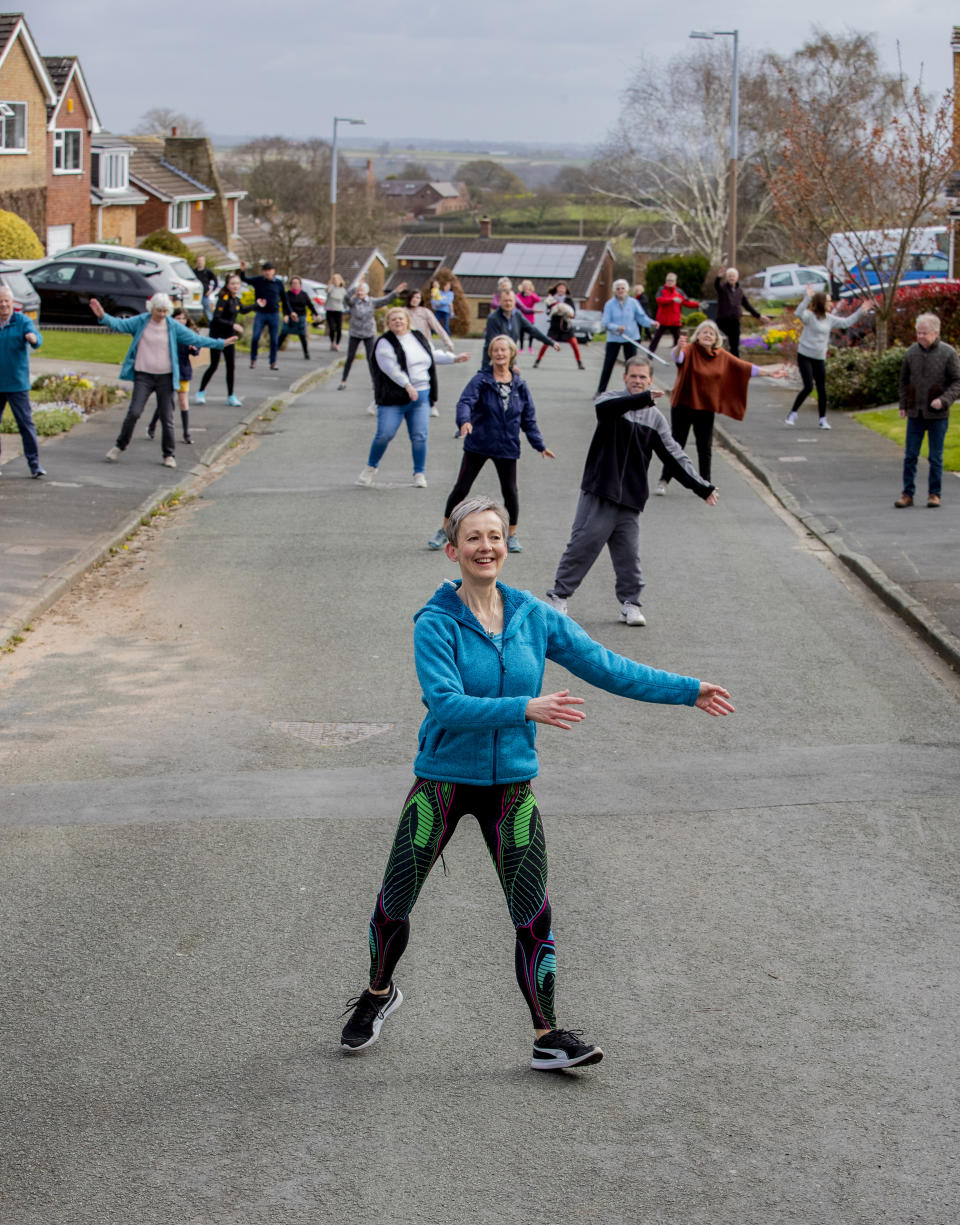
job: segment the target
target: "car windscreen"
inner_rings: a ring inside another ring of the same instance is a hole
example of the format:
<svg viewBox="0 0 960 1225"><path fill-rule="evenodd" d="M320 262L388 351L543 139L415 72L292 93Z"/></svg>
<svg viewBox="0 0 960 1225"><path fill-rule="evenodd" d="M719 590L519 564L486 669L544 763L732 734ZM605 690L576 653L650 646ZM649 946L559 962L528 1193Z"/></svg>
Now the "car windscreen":
<svg viewBox="0 0 960 1225"><path fill-rule="evenodd" d="M20 270L0 270L0 282L8 288L17 300L35 299L35 291L26 276Z"/></svg>
<svg viewBox="0 0 960 1225"><path fill-rule="evenodd" d="M196 279L193 269L187 264L185 260L177 260L171 264L172 270L176 276L182 279L192 280Z"/></svg>

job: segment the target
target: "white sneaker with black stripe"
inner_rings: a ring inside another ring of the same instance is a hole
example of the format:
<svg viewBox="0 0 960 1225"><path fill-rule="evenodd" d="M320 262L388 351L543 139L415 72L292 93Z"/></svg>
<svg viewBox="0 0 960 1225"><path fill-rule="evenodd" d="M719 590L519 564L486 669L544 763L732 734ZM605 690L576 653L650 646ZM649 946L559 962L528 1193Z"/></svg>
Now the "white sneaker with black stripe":
<svg viewBox="0 0 960 1225"><path fill-rule="evenodd" d="M536 1039L533 1046L532 1068L538 1070L554 1070L597 1063L603 1059L603 1052L598 1046L581 1042L582 1030L570 1031L562 1029L554 1029Z"/></svg>
<svg viewBox="0 0 960 1225"><path fill-rule="evenodd" d="M347 1010L353 1007L353 1012L349 1020L343 1028L341 1036L341 1049L354 1054L367 1048L376 1042L385 1019L401 1005L403 998L398 988L392 982L389 991L383 995L376 995L368 990L348 1001Z"/></svg>

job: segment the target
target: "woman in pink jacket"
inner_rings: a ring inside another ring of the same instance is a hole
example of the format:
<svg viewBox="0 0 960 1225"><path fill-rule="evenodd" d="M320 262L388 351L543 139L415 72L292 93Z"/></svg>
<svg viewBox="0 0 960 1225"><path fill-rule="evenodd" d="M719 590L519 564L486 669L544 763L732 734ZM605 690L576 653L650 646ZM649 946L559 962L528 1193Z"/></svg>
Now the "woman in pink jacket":
<svg viewBox="0 0 960 1225"><path fill-rule="evenodd" d="M656 317L657 327L649 348L649 352L655 352L662 336L666 331L672 334L674 345L679 343L681 323L681 307L698 308L699 302L687 298L677 286L677 277L675 273L668 273L663 285L656 295L657 306Z"/></svg>
<svg viewBox="0 0 960 1225"><path fill-rule="evenodd" d="M516 297L517 308L528 322L533 326L536 306L542 299L535 291L534 283L530 280L523 280L520 285ZM533 337L528 335L528 344L531 351L533 347ZM521 345L523 340L521 335Z"/></svg>

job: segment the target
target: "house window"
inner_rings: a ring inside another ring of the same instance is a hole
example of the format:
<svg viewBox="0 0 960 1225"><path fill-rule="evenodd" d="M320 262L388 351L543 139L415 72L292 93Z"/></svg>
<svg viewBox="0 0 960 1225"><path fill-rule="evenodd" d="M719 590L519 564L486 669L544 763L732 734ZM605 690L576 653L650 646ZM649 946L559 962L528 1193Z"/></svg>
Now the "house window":
<svg viewBox="0 0 960 1225"><path fill-rule="evenodd" d="M18 102L0 101L0 152L27 152L27 102Z"/></svg>
<svg viewBox="0 0 960 1225"><path fill-rule="evenodd" d="M170 205L169 212L169 228L172 233L188 232L190 228L190 201L177 201Z"/></svg>
<svg viewBox="0 0 960 1225"><path fill-rule="evenodd" d="M129 155L125 152L109 153L103 152L93 153L92 162L92 177L93 185L103 192L118 191L125 191L128 186Z"/></svg>
<svg viewBox="0 0 960 1225"><path fill-rule="evenodd" d="M54 134L54 171L60 173L82 171L82 130L56 130Z"/></svg>
<svg viewBox="0 0 960 1225"><path fill-rule="evenodd" d="M478 303L478 319L486 319L489 315L492 308L489 301L483 301Z"/></svg>

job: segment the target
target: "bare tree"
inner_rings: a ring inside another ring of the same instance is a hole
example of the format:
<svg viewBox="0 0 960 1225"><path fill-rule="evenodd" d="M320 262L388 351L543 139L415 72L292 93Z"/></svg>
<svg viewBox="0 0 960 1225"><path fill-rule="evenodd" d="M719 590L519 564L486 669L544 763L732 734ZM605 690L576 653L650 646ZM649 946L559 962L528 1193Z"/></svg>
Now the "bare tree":
<svg viewBox="0 0 960 1225"><path fill-rule="evenodd" d="M170 108L157 107L144 112L137 126L136 133L142 135L169 137L175 127L180 136L202 136L206 134L204 125L201 119L178 112Z"/></svg>

